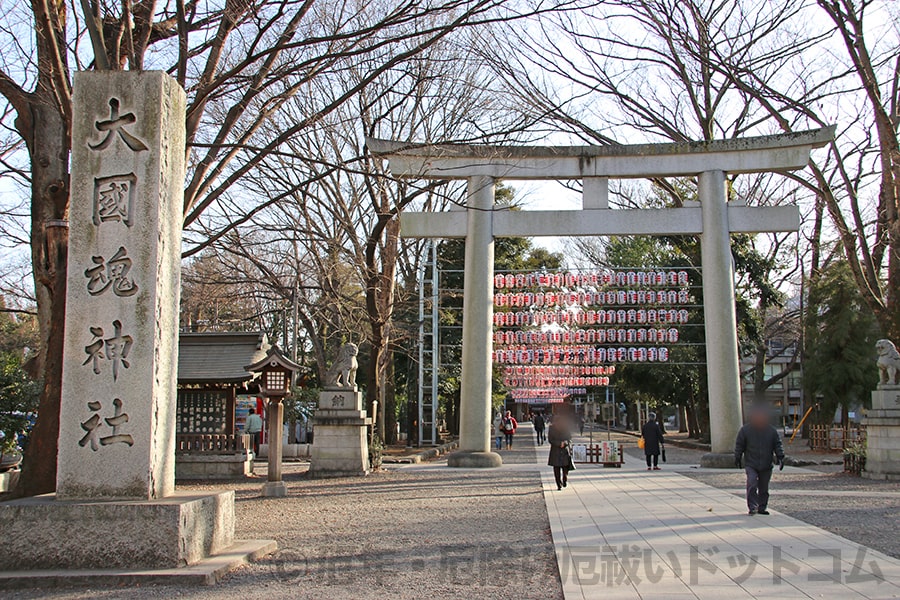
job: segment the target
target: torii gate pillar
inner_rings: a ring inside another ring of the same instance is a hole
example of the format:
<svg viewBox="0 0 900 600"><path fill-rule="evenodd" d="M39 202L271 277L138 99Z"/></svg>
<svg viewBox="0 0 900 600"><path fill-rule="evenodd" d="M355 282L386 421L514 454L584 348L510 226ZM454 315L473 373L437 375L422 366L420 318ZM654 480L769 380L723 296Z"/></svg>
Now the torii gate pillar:
<svg viewBox="0 0 900 600"><path fill-rule="evenodd" d="M502 462L500 455L490 451L492 361L491 356L492 340L494 238L492 225L495 187L494 178L478 175L467 180L467 227L466 231L462 344L462 368L460 418L460 450L448 457L448 466L484 468L501 466Z"/></svg>
<svg viewBox="0 0 900 600"><path fill-rule="evenodd" d="M724 467L733 465L733 446L736 435L743 422L741 397L733 264L730 239L724 171L705 171L698 176L698 193L702 213L701 258L703 273L703 292L711 445L711 452L701 457L701 466Z"/></svg>

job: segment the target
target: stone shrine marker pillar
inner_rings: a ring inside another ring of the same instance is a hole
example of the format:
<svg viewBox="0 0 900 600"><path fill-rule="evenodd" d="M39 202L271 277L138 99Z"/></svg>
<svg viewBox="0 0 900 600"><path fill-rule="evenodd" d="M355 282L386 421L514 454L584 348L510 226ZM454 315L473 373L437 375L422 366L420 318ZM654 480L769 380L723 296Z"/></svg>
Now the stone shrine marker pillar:
<svg viewBox="0 0 900 600"><path fill-rule="evenodd" d="M0 527L8 547L0 556L0 571L43 569L86 569L80 576L89 579L93 571L137 569L136 580L157 570L198 564L209 556L234 548L234 493L174 493L175 425L182 208L185 150L185 92L163 72L77 72L74 78L68 271L57 484L57 494L0 503ZM254 554L273 545L264 541L247 546Z"/></svg>
<svg viewBox="0 0 900 600"><path fill-rule="evenodd" d="M164 73L148 73L141 77L119 72L76 73L74 105L68 281L57 487L58 498L161 498L174 493L174 458L182 206L184 171L184 91Z"/></svg>

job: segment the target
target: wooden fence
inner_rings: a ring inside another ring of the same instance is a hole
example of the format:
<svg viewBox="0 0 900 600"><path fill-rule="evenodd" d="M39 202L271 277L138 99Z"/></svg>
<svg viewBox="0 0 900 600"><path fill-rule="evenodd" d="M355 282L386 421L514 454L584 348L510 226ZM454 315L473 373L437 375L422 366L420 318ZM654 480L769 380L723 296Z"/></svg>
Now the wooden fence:
<svg viewBox="0 0 900 600"><path fill-rule="evenodd" d="M811 449L815 451L840 451L854 444L865 444L866 440L866 431L864 426L842 427L818 425L811 425L809 429L809 441Z"/></svg>
<svg viewBox="0 0 900 600"><path fill-rule="evenodd" d="M251 448L251 435L213 434L176 434L176 452L187 452L211 454L231 454L238 453Z"/></svg>

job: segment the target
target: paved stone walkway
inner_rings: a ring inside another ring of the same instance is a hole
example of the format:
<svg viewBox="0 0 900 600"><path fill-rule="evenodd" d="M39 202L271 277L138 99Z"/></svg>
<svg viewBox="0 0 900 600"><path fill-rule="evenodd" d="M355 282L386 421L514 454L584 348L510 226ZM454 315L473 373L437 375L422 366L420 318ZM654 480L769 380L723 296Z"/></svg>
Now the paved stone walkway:
<svg viewBox="0 0 900 600"><path fill-rule="evenodd" d="M665 465L663 471L649 472L631 456L623 469L606 469L592 465L582 465L571 475L569 488L557 492L544 452L537 452L536 462L541 469L546 503L566 599L599 598L605 600L634 599L699 600L791 598L816 599L820 598L884 600L900 598L900 561L813 526L773 511L771 516L748 517L743 499L676 473L688 465Z"/></svg>

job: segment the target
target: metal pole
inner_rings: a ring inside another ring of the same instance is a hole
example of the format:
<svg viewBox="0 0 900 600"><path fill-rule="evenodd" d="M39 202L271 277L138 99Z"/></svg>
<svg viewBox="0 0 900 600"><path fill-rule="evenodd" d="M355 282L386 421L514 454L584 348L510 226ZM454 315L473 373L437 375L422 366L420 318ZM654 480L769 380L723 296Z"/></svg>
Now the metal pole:
<svg viewBox="0 0 900 600"><path fill-rule="evenodd" d="M299 316L299 280L295 280L293 295L292 310L292 334L291 357L292 361L296 362L298 358L299 332L299 326L298 322Z"/></svg>
<svg viewBox="0 0 900 600"><path fill-rule="evenodd" d="M438 433L437 416L439 403L437 379L440 367L440 335L439 306L440 274L438 268L438 259L437 255L438 243L432 242L431 249L432 301L431 306L432 330L432 354L431 406L432 424L431 438L434 445L438 445Z"/></svg>
<svg viewBox="0 0 900 600"><path fill-rule="evenodd" d="M418 382L417 405L417 438L416 443L417 447L421 447L421 443L423 432L423 426L422 422L423 414L424 388L424 362L425 358L424 345L425 291L424 292L425 270L427 267L427 257L421 265L418 274L419 302L418 321L419 325L418 330Z"/></svg>

